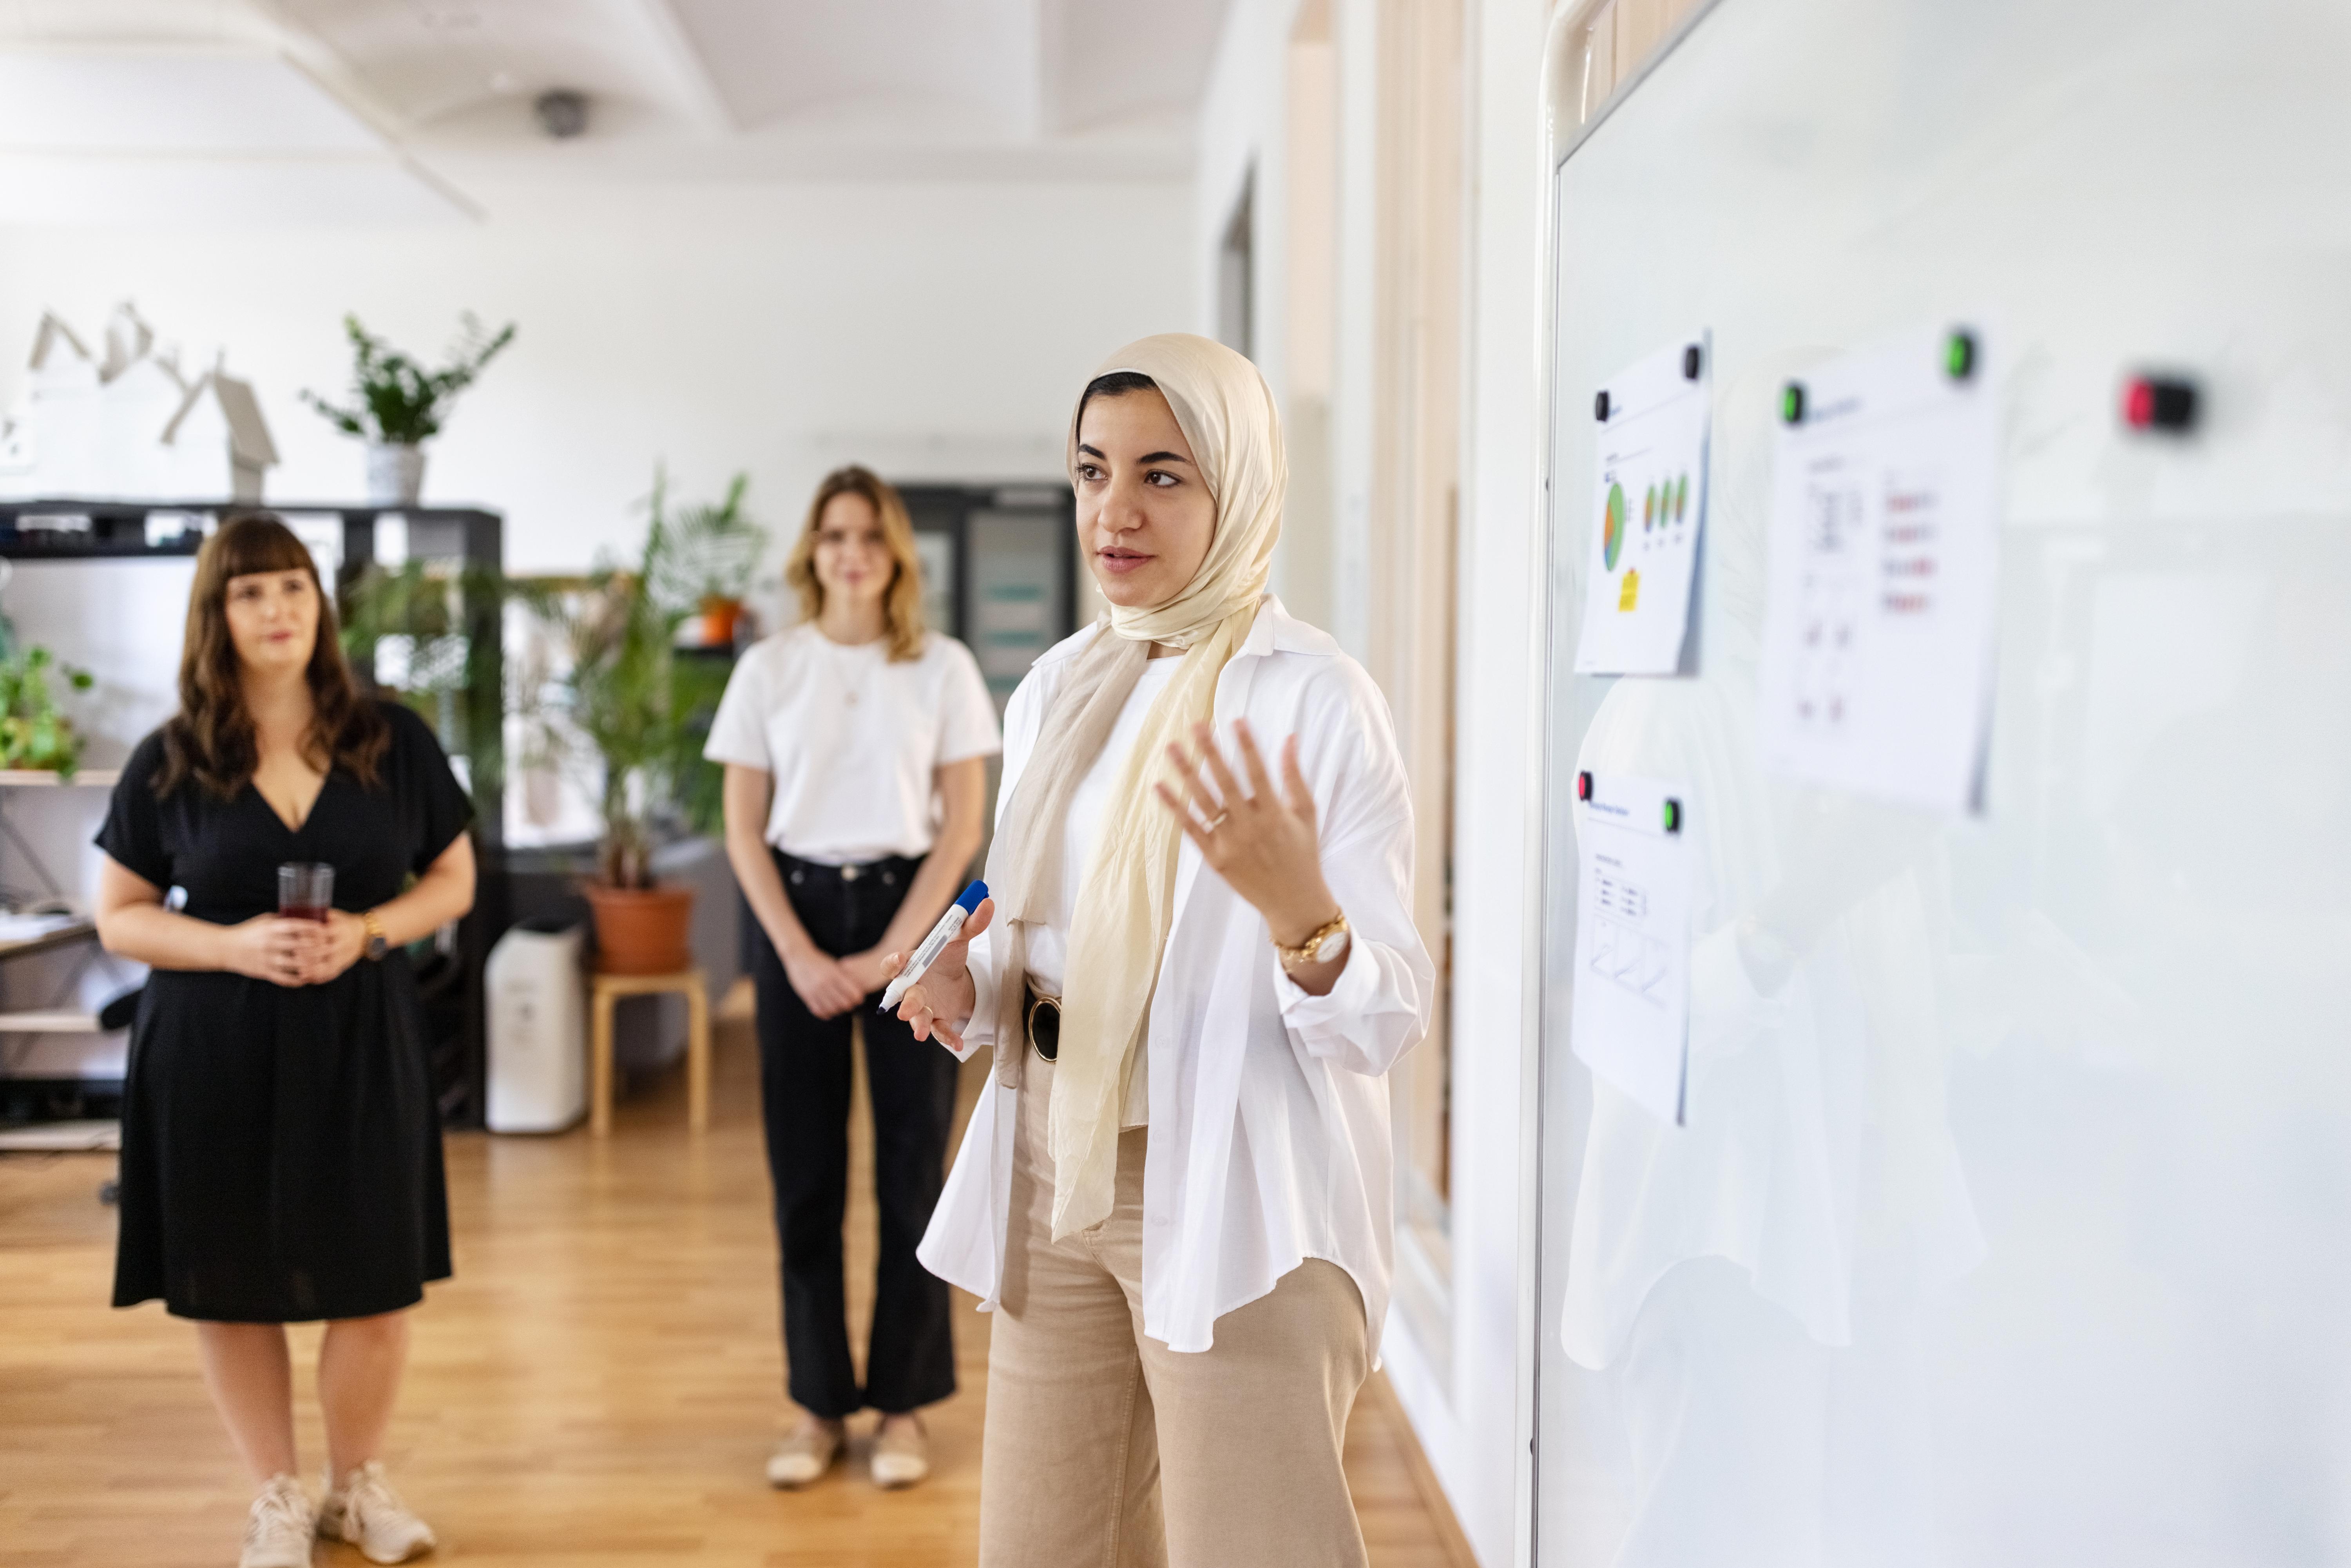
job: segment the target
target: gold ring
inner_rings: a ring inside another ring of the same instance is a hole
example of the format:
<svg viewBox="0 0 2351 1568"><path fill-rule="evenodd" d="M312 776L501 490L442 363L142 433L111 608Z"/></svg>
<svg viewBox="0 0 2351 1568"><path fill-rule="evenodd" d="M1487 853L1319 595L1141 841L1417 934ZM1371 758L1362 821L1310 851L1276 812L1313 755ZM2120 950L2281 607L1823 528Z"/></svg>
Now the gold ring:
<svg viewBox="0 0 2351 1568"><path fill-rule="evenodd" d="M1217 816L1206 822L1203 829L1204 832L1215 832L1228 819L1230 811L1220 811Z"/></svg>

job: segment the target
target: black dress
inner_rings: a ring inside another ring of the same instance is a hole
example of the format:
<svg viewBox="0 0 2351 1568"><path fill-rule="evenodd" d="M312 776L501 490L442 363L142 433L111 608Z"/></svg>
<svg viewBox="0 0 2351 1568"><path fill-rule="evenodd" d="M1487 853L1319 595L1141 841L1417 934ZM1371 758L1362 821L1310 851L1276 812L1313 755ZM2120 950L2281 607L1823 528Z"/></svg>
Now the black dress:
<svg viewBox="0 0 2351 1568"><path fill-rule="evenodd" d="M451 1274L442 1151L413 973L402 950L360 961L329 984L291 988L228 972L153 971L133 1021L123 1107L116 1307L161 1297L172 1314L201 1320L269 1322L371 1316L417 1303L424 1283ZM290 831L251 784L225 802L189 780L159 801L152 786L163 760L161 733L146 737L124 768L97 842L112 859L160 888L183 888L187 915L228 925L277 909L277 867L292 860L335 865L334 905L357 914L392 899L465 831L472 810L431 729L407 707L383 703L393 737L372 789L341 769L331 770L304 826Z"/></svg>

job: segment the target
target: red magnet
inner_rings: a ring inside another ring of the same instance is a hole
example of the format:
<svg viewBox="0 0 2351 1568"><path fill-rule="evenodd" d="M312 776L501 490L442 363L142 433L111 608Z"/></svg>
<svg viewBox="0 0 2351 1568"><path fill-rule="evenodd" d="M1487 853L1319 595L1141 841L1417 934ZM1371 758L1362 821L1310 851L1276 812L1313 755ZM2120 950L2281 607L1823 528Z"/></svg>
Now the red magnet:
<svg viewBox="0 0 2351 1568"><path fill-rule="evenodd" d="M2197 420L2199 399L2195 384L2183 379L2137 375L2126 382L2121 405L2124 423L2132 429L2181 433L2192 428Z"/></svg>
<svg viewBox="0 0 2351 1568"><path fill-rule="evenodd" d="M1588 771L1582 771L1578 774L1576 788L1578 800L1589 801L1592 798L1593 788L1593 775Z"/></svg>

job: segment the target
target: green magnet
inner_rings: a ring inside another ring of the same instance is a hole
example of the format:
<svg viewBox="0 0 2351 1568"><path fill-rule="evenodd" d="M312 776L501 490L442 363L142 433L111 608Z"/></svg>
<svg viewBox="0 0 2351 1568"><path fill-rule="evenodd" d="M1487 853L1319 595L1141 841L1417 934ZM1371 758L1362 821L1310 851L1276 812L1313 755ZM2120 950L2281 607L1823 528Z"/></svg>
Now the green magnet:
<svg viewBox="0 0 2351 1568"><path fill-rule="evenodd" d="M1976 365L1977 347L1972 334L1963 329L1952 331L1948 338L1945 349L1945 367L1951 380L1965 381L1971 376Z"/></svg>

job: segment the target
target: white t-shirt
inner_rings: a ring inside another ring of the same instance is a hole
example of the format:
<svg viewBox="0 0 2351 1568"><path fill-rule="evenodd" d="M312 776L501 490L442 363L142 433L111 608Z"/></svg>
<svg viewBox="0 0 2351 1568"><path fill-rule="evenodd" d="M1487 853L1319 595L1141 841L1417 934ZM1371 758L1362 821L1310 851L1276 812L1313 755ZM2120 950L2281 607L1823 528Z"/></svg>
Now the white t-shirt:
<svg viewBox="0 0 2351 1568"><path fill-rule="evenodd" d="M1098 840L1110 793L1127 762L1151 704L1171 681L1181 657L1165 657L1148 661L1095 762L1073 792L1065 819L1060 894L1051 920L1029 928L1026 951L1026 967L1033 988L1043 997L1063 995L1069 931L1084 874ZM1165 809L1154 796L1146 795L1137 809L1157 811Z"/></svg>
<svg viewBox="0 0 2351 1568"><path fill-rule="evenodd" d="M768 771L775 786L765 839L789 854L820 863L842 864L928 852L939 824L934 771L940 766L1000 751L998 719L975 657L962 643L927 633L921 654L910 661L891 662L886 639L852 647L834 643L809 622L762 639L744 653L731 675L705 747L705 758Z"/></svg>

